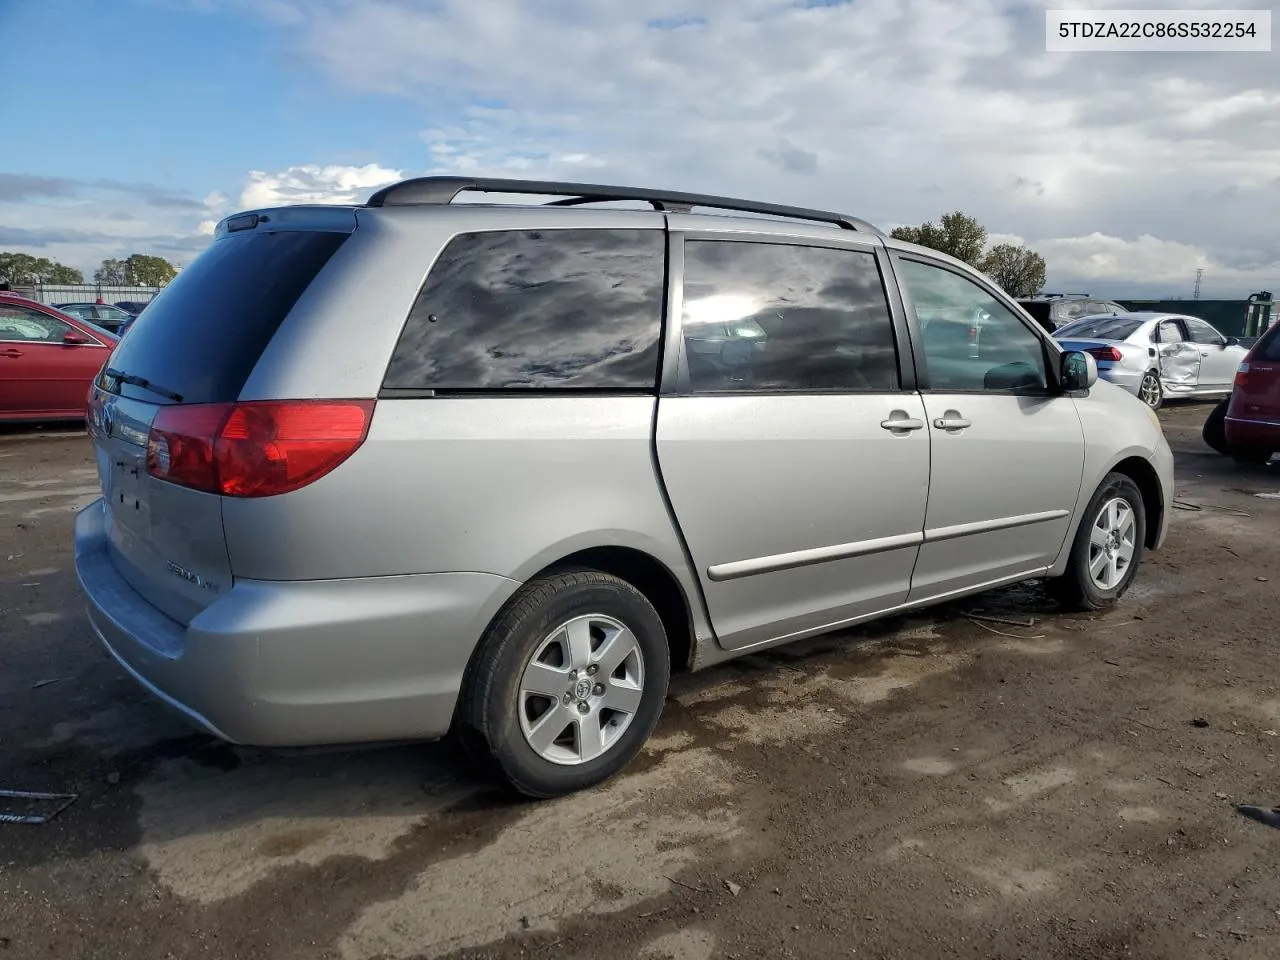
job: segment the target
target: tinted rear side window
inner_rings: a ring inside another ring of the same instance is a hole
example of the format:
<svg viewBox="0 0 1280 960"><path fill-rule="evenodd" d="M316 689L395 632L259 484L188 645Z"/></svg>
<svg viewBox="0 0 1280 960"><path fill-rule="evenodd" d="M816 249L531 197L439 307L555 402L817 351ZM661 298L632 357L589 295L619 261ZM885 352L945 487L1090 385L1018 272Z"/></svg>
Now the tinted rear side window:
<svg viewBox="0 0 1280 960"><path fill-rule="evenodd" d="M899 386L894 335L884 285L873 253L773 243L689 240L685 244L683 338L694 392L757 391L896 391Z"/></svg>
<svg viewBox="0 0 1280 960"><path fill-rule="evenodd" d="M294 304L349 235L332 232L281 231L244 234L217 240L182 271L136 320L111 358L111 366L120 372L139 376L178 394L188 403L235 401L258 360ZM121 391L154 402L162 402L156 395L125 384Z"/></svg>
<svg viewBox="0 0 1280 960"><path fill-rule="evenodd" d="M451 390L561 389L584 390L651 390L656 387L664 296L665 234L659 230L574 229L539 231L501 231L459 235L450 242L434 265L412 309L389 365L384 385L394 389Z"/></svg>

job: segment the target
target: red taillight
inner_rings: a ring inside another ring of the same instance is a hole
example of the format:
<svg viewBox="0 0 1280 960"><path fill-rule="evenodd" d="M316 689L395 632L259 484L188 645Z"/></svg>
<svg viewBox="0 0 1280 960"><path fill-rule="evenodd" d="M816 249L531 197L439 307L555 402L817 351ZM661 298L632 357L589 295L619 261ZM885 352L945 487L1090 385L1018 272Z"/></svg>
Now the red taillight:
<svg viewBox="0 0 1280 960"><path fill-rule="evenodd" d="M1248 377L1250 367L1248 362L1241 362L1237 369L1234 381L1234 385L1238 387L1247 387Z"/></svg>
<svg viewBox="0 0 1280 960"><path fill-rule="evenodd" d="M236 497L265 497L293 491L321 478L350 456L364 442L374 407L373 400L333 401L265 401L229 404L176 405L162 408L155 417L148 442L147 472L160 479L207 492Z"/></svg>
<svg viewBox="0 0 1280 960"><path fill-rule="evenodd" d="M1122 353L1114 346L1090 349L1086 351L1098 360L1117 362L1123 359Z"/></svg>

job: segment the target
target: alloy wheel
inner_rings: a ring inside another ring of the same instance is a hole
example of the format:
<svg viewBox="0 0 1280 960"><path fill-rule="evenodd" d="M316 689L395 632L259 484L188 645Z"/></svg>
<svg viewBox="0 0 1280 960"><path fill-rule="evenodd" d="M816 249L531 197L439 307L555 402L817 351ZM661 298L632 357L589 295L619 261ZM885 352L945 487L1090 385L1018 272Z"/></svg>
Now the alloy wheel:
<svg viewBox="0 0 1280 960"><path fill-rule="evenodd" d="M1101 590L1110 591L1118 587L1130 569L1136 550L1136 521L1133 507L1125 498L1117 497L1106 502L1099 511L1090 530L1088 573L1094 585Z"/></svg>
<svg viewBox="0 0 1280 960"><path fill-rule="evenodd" d="M1159 407L1162 399L1162 388L1157 375L1151 372L1147 372L1141 381L1139 395L1145 404L1153 408Z"/></svg>
<svg viewBox="0 0 1280 960"><path fill-rule="evenodd" d="M643 653L635 636L620 620L601 614L589 614L573 618L554 629L536 647L523 672L518 691L520 728L529 746L543 759L561 765L578 765L600 758L616 745L636 715L643 697L645 675Z"/></svg>

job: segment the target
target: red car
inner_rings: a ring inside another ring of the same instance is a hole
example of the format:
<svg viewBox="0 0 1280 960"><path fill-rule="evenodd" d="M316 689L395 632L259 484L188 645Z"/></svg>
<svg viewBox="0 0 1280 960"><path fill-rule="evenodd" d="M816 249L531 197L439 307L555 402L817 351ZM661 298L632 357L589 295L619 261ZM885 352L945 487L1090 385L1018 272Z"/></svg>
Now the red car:
<svg viewBox="0 0 1280 960"><path fill-rule="evenodd" d="M1203 438L1213 448L1243 463L1266 464L1275 453L1280 452L1280 322L1264 333L1250 349L1237 371L1232 392L1211 414L1204 427Z"/></svg>
<svg viewBox="0 0 1280 960"><path fill-rule="evenodd" d="M0 291L0 422L41 421L84 418L89 387L119 340L113 334L47 306L9 292Z"/></svg>

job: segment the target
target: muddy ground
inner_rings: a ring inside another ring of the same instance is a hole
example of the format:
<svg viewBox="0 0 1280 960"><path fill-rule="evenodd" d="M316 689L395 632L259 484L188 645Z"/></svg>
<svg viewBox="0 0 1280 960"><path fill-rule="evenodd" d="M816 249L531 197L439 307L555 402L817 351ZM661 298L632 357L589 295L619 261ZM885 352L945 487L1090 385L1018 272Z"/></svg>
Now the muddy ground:
<svg viewBox="0 0 1280 960"><path fill-rule="evenodd" d="M0 433L0 788L78 793L78 801L43 826L0 824L0 958L342 958L826 958L1241 958L1280 957L1280 833L1239 816L1234 803L1280 803L1279 502L1255 495L1280 490L1280 466L1247 469L1210 453L1198 436L1208 405L1188 403L1161 414L1177 457L1180 500L1166 549L1146 561L1132 592L1117 609L1099 617L1060 616L1026 587L780 650L675 681L657 737L627 772L603 788L547 804L510 804L495 796L443 745L277 752L230 748L195 733L144 696L97 645L80 610L69 542L73 511L96 495L89 449L84 437L24 429ZM1034 626L973 621L974 610Z"/></svg>

